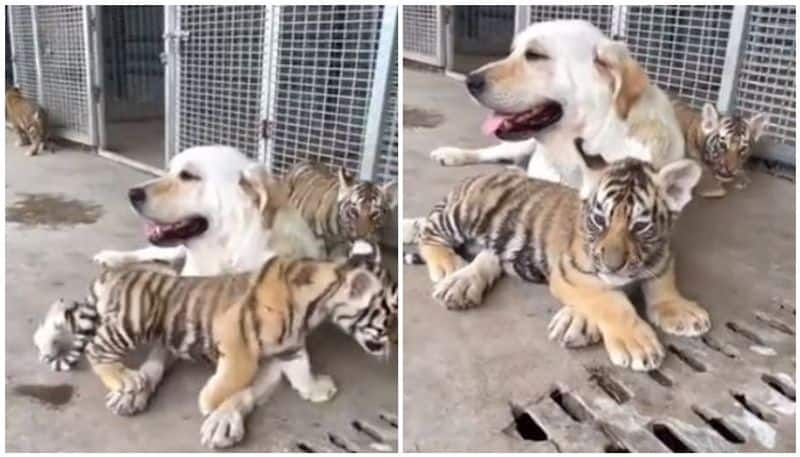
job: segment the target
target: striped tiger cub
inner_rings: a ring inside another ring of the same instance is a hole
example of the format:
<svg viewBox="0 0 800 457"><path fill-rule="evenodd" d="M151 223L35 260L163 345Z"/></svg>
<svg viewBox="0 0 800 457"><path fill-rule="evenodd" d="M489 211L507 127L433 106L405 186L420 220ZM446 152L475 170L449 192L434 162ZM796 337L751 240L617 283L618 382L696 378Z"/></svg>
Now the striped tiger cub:
<svg viewBox="0 0 800 457"><path fill-rule="evenodd" d="M329 256L346 248L346 243L357 238L365 238L376 242L380 236L382 227L387 223L390 212L397 204L396 183L392 182L381 185L352 178L341 168L334 174L320 164L308 162L297 164L285 177L289 187L291 204L298 209L313 231L324 243Z"/></svg>
<svg viewBox="0 0 800 457"><path fill-rule="evenodd" d="M186 359L210 361L216 365L216 371L199 394L199 407L204 415L216 410L226 399L250 387L262 358L269 364L288 365L284 373L300 395L313 401L326 401L336 392L330 377L311 375L305 348L306 336L322 321L329 319L354 338L365 351L375 356L386 357L390 350L387 331L397 311L397 289L382 264L379 248L365 241L357 239L346 259L330 262L272 257L257 272L209 277L180 277L170 269L149 264L131 264L115 269L105 269L92 284L86 302L67 305L62 301L56 302L34 337L42 359L58 369L71 367L82 352L86 353L93 370L110 392L107 398L107 408L119 415L134 415L146 408L146 402L125 402L120 400L122 392L142 393L139 398L148 399L146 365L137 370L126 367L121 360L139 345L158 340L176 356ZM73 344L66 348L52 341L63 341L70 336ZM305 359L305 367L297 368L298 359Z"/></svg>
<svg viewBox="0 0 800 457"><path fill-rule="evenodd" d="M698 194L707 198L723 197L727 193L724 184L740 178L737 187L745 187L747 180L744 171L744 166L752 151L753 146L762 135L769 121L765 114L757 114L748 119L735 115L721 115L712 104L706 103L700 112L681 100L673 99L673 106L686 142L687 155L702 162L704 170L703 176L697 190Z"/></svg>
<svg viewBox="0 0 800 457"><path fill-rule="evenodd" d="M596 157L582 157L586 167L581 191L547 181L529 178L522 169L505 169L468 178L455 187L418 225L417 233L405 233L416 237L419 253L434 284L433 298L450 310L460 310L474 307L481 303L487 290L505 273L533 282L548 282L551 293L563 306L550 322L549 336L569 348L595 343L602 336L612 363L637 370L652 370L659 366L664 356L663 348L651 326L640 317L622 289L629 284L641 284L647 302L649 319L668 333L689 336L704 334L710 327L709 314L694 302L683 297L676 287L673 255L670 250L670 234L678 214L691 198L691 192L701 173L700 166L690 159L677 160L656 171L650 164L632 159L606 164ZM467 264L455 251L465 246L478 254Z"/></svg>
<svg viewBox="0 0 800 457"><path fill-rule="evenodd" d="M27 99L23 96L19 88L15 87L6 86L6 116L7 122L11 124L18 137L17 146L32 145L26 155L33 156L38 154L46 148L46 144L48 132L48 127L47 116L43 109L34 102Z"/></svg>

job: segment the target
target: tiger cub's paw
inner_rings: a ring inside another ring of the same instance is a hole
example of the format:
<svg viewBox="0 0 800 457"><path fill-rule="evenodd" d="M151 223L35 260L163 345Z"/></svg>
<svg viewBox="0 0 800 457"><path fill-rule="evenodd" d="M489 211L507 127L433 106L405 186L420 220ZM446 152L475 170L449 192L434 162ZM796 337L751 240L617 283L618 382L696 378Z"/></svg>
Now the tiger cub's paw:
<svg viewBox="0 0 800 457"><path fill-rule="evenodd" d="M694 337L704 334L710 330L711 326L710 318L708 312L696 303L685 299L677 299L659 302L648 306L648 318L666 332L674 335Z"/></svg>
<svg viewBox="0 0 800 457"><path fill-rule="evenodd" d="M201 441L203 445L211 449L228 448L240 442L244 438L245 432L244 419L241 413L236 410L217 409L206 418L203 423L201 429Z"/></svg>
<svg viewBox="0 0 800 457"><path fill-rule="evenodd" d="M328 401L334 397L337 392L337 388L332 378L326 375L316 375L310 385L306 386L302 389L298 389L298 392L302 398L315 403L324 402Z"/></svg>
<svg viewBox="0 0 800 457"><path fill-rule="evenodd" d="M633 316L629 319L625 319L625 324L617 324L601 330L605 347L613 364L624 367L628 367L637 371L649 371L658 368L661 364L665 355L663 347L659 341L653 328L646 322L637 316Z"/></svg>
<svg viewBox="0 0 800 457"><path fill-rule="evenodd" d="M118 390L109 392L106 397L106 405L115 415L128 416L137 414L145 410L149 401L152 391L147 376L142 372L135 370L129 370L126 376L122 381L122 387Z"/></svg>
<svg viewBox="0 0 800 457"><path fill-rule="evenodd" d="M601 338L600 328L585 316L579 313L572 308L564 305L553 317L548 326L548 338L551 340L557 340L563 347L570 348L577 348L587 346L599 342Z"/></svg>
<svg viewBox="0 0 800 457"><path fill-rule="evenodd" d="M483 300L484 294L487 288L486 281L479 275L470 274L469 269L461 269L448 276L436 283L434 287L433 298L438 301L448 309L453 310L462 310L472 308L478 306Z"/></svg>

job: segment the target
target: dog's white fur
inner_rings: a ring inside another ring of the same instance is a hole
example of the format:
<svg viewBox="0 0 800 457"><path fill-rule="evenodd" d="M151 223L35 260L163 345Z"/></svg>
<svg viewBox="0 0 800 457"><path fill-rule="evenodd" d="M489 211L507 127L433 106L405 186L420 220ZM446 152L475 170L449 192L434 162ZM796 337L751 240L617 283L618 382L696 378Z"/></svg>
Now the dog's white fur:
<svg viewBox="0 0 800 457"><path fill-rule="evenodd" d="M506 142L483 149L439 148L431 153L432 158L445 165L457 165L504 160L520 163L533 154L528 166L529 176L559 182L577 188L582 184L582 164L574 145L575 138L583 138L586 154L594 155L601 154L607 163L625 157L634 157L653 163L657 168L685 156L684 141L676 118L666 94L647 80L645 73L630 56L624 44L610 40L589 22L576 20L535 23L515 37L510 54L506 58L489 64L475 71L486 76L486 90L477 97L478 102L495 111L509 113L523 112L547 100L559 102L564 110L563 116L557 123L541 130L532 138L517 142ZM524 55L531 49L545 57L529 62Z"/></svg>
<svg viewBox="0 0 800 457"><path fill-rule="evenodd" d="M224 146L200 146L187 149L171 159L167 175L141 184L147 192L147 201L139 210L142 216L166 223L197 215L205 217L210 225L205 233L181 246L164 248L153 246L133 251L102 251L94 257L95 261L106 266L118 266L126 263L159 260L173 263L185 257L182 275L212 275L249 271L261 266L265 260L277 254L295 257L324 258L324 249L298 211L287 205L277 210L272 220L264 222L262 212L269 199L268 173L263 166L254 164L235 148ZM203 444L215 448L231 446L242 439L244 434L244 417L269 396L283 372L292 385L304 398L315 402L329 400L337 389L330 376L312 374L308 355L285 362L276 360L260 371L253 385L230 398L228 402L236 405L235 411L212 412L206 419L201 430ZM139 370L146 376L151 393L161 380L170 357L163 347L155 346ZM179 176L183 170L201 178L196 182L182 183ZM169 185L169 190L151 192L159 186ZM132 402L148 400L131 397Z"/></svg>

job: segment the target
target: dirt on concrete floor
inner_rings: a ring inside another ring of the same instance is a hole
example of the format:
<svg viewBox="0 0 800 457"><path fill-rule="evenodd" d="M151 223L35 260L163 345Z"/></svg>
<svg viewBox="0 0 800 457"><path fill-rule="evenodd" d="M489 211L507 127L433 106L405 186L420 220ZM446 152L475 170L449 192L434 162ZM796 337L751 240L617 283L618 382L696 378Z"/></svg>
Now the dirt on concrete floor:
<svg viewBox="0 0 800 457"><path fill-rule="evenodd" d="M134 417L117 417L105 408L105 391L83 361L75 372L57 373L38 361L31 335L51 302L59 297L82 298L89 282L97 270L90 257L101 249L131 249L143 246L142 223L127 206L126 189L152 177L88 153L69 149L30 158L12 144L7 134L6 153L6 450L13 451L87 452L92 451L203 451L200 441L201 416L197 406L197 395L212 371L201 364L182 363L173 367L145 413ZM311 336L310 349L316 372L329 374L336 380L339 392L330 403L312 404L303 400L284 383L267 403L257 409L247 420L247 435L237 451L275 451L309 449L342 451L342 446L358 449L384 450L396 447L397 387L397 357L383 363L368 356L349 337L326 325ZM385 432L388 438L379 444L369 433L371 426Z"/></svg>
<svg viewBox="0 0 800 457"><path fill-rule="evenodd" d="M404 448L409 451L530 451L697 450L723 450L792 451L795 447L795 184L760 173L753 173L751 186L722 200L694 200L682 216L675 233L679 285L686 295L704 305L712 315L713 329L704 340L660 336L669 352L660 370L648 374L612 367L602 345L569 351L546 339L547 325L559 306L544 287L505 277L487 294L483 307L461 312L446 311L430 297L432 288L424 266L404 267ZM404 217L424 216L460 179L497 168L493 165L442 168L427 156L438 146L482 147L496 142L481 135L479 126L486 112L469 99L462 83L431 71L404 70L404 111L434 112L442 116L438 125L405 125L403 146L404 170Z"/></svg>

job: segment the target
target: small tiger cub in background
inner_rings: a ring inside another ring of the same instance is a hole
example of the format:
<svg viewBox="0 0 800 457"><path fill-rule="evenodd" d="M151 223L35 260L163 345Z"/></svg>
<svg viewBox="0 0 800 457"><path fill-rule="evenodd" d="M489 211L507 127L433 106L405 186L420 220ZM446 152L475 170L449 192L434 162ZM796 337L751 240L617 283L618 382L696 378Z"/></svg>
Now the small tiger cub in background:
<svg viewBox="0 0 800 457"><path fill-rule="evenodd" d="M6 86L6 118L18 135L18 146L32 145L30 149L27 153L28 156L33 156L38 154L46 148L48 129L46 112L34 102L27 99L23 96L19 88Z"/></svg>
<svg viewBox="0 0 800 457"><path fill-rule="evenodd" d="M285 178L289 188L289 200L291 205L298 209L315 234L323 242L329 257L346 252L348 242L358 238L368 239L373 242L379 241L382 228L388 221L390 213L397 205L397 189L395 181L381 185L352 178L341 167L336 174L318 163L304 162L297 165L288 172Z"/></svg>
<svg viewBox="0 0 800 457"><path fill-rule="evenodd" d="M145 392L147 388L147 363L136 369L129 368L122 361L139 345L159 340L175 355L183 359L211 361L216 367L216 372L208 381L199 396L199 408L204 415L211 413L227 399L250 387L262 362L282 367L298 357L306 357L306 336L322 322L328 319L353 338L368 354L385 359L391 351L388 330L397 312L397 286L382 263L379 247L357 239L346 259L334 262L305 259L296 260L278 256L269 258L259 270L241 274L200 277L177 276L171 268L149 263L132 263L113 269L105 269L92 284L86 302L68 304L62 300L55 302L33 337L41 359L56 369L70 369L84 351L94 371L109 391L107 406L115 414L130 415L142 412L147 402L130 403L122 400L121 392ZM335 386L329 377L311 374L308 364L300 371L295 364L284 372L292 386L306 399L323 402L335 393ZM318 391L321 387L330 394L320 399Z"/></svg>
<svg viewBox="0 0 800 457"><path fill-rule="evenodd" d="M756 114L748 120L736 115L721 115L712 104L706 103L700 112L681 100L673 99L673 106L686 142L688 156L700 160L703 165L703 176L697 190L698 194L707 198L723 197L727 194L724 184L732 181L738 177L737 187L745 187L747 180L743 168L751 153L753 146L762 135L768 123L768 117L763 114Z"/></svg>

